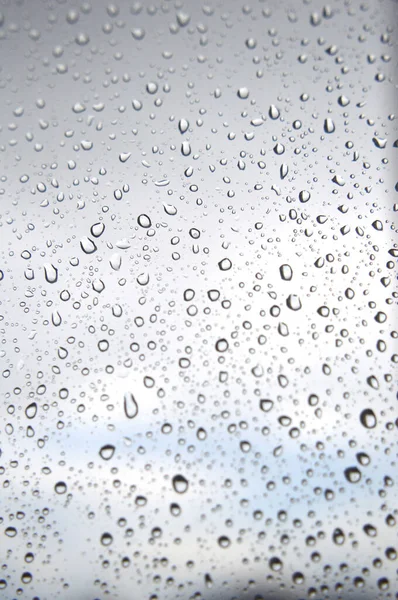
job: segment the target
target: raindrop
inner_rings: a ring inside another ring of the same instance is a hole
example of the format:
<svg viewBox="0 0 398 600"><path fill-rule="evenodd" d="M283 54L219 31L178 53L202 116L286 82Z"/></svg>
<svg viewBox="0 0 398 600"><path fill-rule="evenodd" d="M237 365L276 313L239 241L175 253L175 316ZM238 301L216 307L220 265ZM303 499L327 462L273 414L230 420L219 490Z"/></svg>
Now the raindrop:
<svg viewBox="0 0 398 600"><path fill-rule="evenodd" d="M183 118L181 120L180 118L178 125L180 133L183 134L188 130L189 126L189 121Z"/></svg>
<svg viewBox="0 0 398 600"><path fill-rule="evenodd" d="M138 410L138 405L132 393L128 392L124 394L124 411L127 418L132 419L136 417L138 413L139 409Z"/></svg>
<svg viewBox="0 0 398 600"><path fill-rule="evenodd" d="M47 262L44 266L44 270L45 276L47 282L52 284L57 282L58 278L58 269L51 264Z"/></svg>
<svg viewBox="0 0 398 600"><path fill-rule="evenodd" d="M269 561L269 565L271 570L277 572L281 571L281 570L283 567L283 563L280 558L276 557L272 557Z"/></svg>
<svg viewBox="0 0 398 600"><path fill-rule="evenodd" d="M232 265L232 263L230 259L228 258L223 258L218 264L220 270L223 271L227 271L231 269Z"/></svg>
<svg viewBox="0 0 398 600"><path fill-rule="evenodd" d="M95 244L91 239L86 236L84 236L80 241L80 245L83 251L88 255L93 253L97 250L97 246Z"/></svg>
<svg viewBox="0 0 398 600"><path fill-rule="evenodd" d="M25 414L28 419L34 419L37 413L37 404L35 401L27 406L25 410Z"/></svg>
<svg viewBox="0 0 398 600"><path fill-rule="evenodd" d="M102 446L99 452L100 457L104 460L109 460L113 457L115 450L115 446L111 445L112 444L108 444L103 446Z"/></svg>
<svg viewBox="0 0 398 600"><path fill-rule="evenodd" d="M96 238L100 237L103 233L105 229L105 227L104 223L100 223L100 222L93 225L92 226L90 230L92 235Z"/></svg>
<svg viewBox="0 0 398 600"><path fill-rule="evenodd" d="M65 494L67 490L67 486L65 482L61 481L60 481L56 483L54 487L55 492L60 495Z"/></svg>
<svg viewBox="0 0 398 600"><path fill-rule="evenodd" d="M139 225L143 228L149 228L151 225L151 220L149 216L145 214L140 214L137 220Z"/></svg>
<svg viewBox="0 0 398 600"><path fill-rule="evenodd" d="M279 269L280 271L280 275L283 281L289 281L291 280L293 276L293 272L291 267L287 264L282 264Z"/></svg>
<svg viewBox="0 0 398 600"><path fill-rule="evenodd" d="M360 421L363 426L368 429L372 429L376 427L377 423L377 419L375 414L372 409L367 408L369 409L364 409L360 414Z"/></svg>
<svg viewBox="0 0 398 600"><path fill-rule="evenodd" d="M249 91L247 87L242 87L238 89L237 94L240 99L247 99L249 95Z"/></svg>
<svg viewBox="0 0 398 600"><path fill-rule="evenodd" d="M228 349L229 345L227 340L224 338L222 338L217 341L215 346L217 351L223 353L221 352L225 352Z"/></svg>
<svg viewBox="0 0 398 600"><path fill-rule="evenodd" d="M274 120L278 119L280 115L280 111L279 110L275 105L271 105L269 109L269 117Z"/></svg>
<svg viewBox="0 0 398 600"><path fill-rule="evenodd" d="M220 547L224 549L228 548L231 544L231 543L230 539L226 536L223 535L218 538L218 543Z"/></svg>
<svg viewBox="0 0 398 600"><path fill-rule="evenodd" d="M331 118L327 118L324 122L324 129L325 133L330 134L334 132L335 130L335 126L334 122Z"/></svg>
<svg viewBox="0 0 398 600"><path fill-rule="evenodd" d="M356 467L350 467L346 469L345 469L344 473L345 477L349 483L357 483L361 480L362 476L360 470Z"/></svg>
<svg viewBox="0 0 398 600"><path fill-rule="evenodd" d="M172 482L173 487L174 491L180 494L181 494L185 493L188 489L189 485L189 483L185 477L181 475L177 475L173 477Z"/></svg>
<svg viewBox="0 0 398 600"><path fill-rule="evenodd" d="M111 545L113 541L113 537L110 533L106 532L102 534L101 537L100 541L103 546L109 546Z"/></svg>
<svg viewBox="0 0 398 600"><path fill-rule="evenodd" d="M296 311L300 310L302 307L300 298L296 295L292 294L293 295L289 295L286 301L287 306L288 306L291 310Z"/></svg>
<svg viewBox="0 0 398 600"><path fill-rule="evenodd" d="M274 405L274 403L272 400L268 399L261 399L259 405L260 405L260 409L264 412L270 412Z"/></svg>

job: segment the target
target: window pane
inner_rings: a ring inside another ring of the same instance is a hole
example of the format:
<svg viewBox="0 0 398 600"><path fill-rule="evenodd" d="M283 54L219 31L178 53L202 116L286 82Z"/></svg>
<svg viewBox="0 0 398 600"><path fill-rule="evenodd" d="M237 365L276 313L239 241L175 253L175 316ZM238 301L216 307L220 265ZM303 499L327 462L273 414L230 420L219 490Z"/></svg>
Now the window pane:
<svg viewBox="0 0 398 600"><path fill-rule="evenodd" d="M392 0L268 2L127 1L3 0L0 9L1 84L0 263L1 392L0 435L0 598L87 600L167 599L397 599L397 450L396 185L397 151L395 29L398 4Z"/></svg>

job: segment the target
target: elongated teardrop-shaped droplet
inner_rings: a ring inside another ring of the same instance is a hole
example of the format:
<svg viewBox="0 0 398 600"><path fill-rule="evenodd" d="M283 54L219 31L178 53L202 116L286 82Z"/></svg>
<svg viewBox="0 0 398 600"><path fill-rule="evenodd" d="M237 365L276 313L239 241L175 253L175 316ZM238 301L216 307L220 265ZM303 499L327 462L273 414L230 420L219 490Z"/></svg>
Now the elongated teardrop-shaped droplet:
<svg viewBox="0 0 398 600"><path fill-rule="evenodd" d="M116 253L112 255L110 259L110 266L111 266L113 270L117 271L120 269L122 261L122 258L120 254L118 253Z"/></svg>
<svg viewBox="0 0 398 600"><path fill-rule="evenodd" d="M132 100L132 104L133 108L137 111L140 111L142 108L142 102L136 99L134 99Z"/></svg>
<svg viewBox="0 0 398 600"><path fill-rule="evenodd" d="M124 410L127 417L127 418L132 419L136 417L138 413L138 405L132 393L128 392L124 394Z"/></svg>
<svg viewBox="0 0 398 600"><path fill-rule="evenodd" d="M84 236L80 241L80 245L82 249L86 254L90 254L94 253L97 249L96 245L95 244L91 239L86 236Z"/></svg>
<svg viewBox="0 0 398 600"><path fill-rule="evenodd" d="M280 168L280 176L282 180L288 175L289 169L287 164L283 163Z"/></svg>
<svg viewBox="0 0 398 600"><path fill-rule="evenodd" d="M51 264L47 262L44 266L44 270L46 281L49 283L56 283L58 279L58 269Z"/></svg>
<svg viewBox="0 0 398 600"><path fill-rule="evenodd" d="M269 114L270 118L274 120L278 119L280 115L280 111L279 110L275 105L271 105L269 109Z"/></svg>
<svg viewBox="0 0 398 600"><path fill-rule="evenodd" d="M171 216L175 216L177 213L177 208L173 205L167 203L163 203L163 206L165 213Z"/></svg>
<svg viewBox="0 0 398 600"><path fill-rule="evenodd" d="M190 142L184 141L181 146L181 152L183 156L189 156L191 153L191 147L189 143Z"/></svg>
<svg viewBox="0 0 398 600"><path fill-rule="evenodd" d="M180 133L183 134L188 130L189 126L189 121L184 118L180 119L180 120L178 125Z"/></svg>
<svg viewBox="0 0 398 600"><path fill-rule="evenodd" d="M32 419L36 416L37 412L37 404L35 401L27 406L25 410L25 414L28 419Z"/></svg>
<svg viewBox="0 0 398 600"><path fill-rule="evenodd" d="M334 122L331 118L327 118L324 122L324 129L325 133L331 134L332 133L335 131L335 126Z"/></svg>

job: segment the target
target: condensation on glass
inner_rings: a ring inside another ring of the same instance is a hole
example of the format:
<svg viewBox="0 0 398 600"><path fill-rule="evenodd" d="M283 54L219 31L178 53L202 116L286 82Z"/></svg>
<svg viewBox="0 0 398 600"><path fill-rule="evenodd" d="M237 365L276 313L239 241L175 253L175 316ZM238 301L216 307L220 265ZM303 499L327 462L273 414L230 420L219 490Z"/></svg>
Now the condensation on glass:
<svg viewBox="0 0 398 600"><path fill-rule="evenodd" d="M0 598L79 600L181 599L368 600L397 598L397 300L397 159L395 30L398 4L392 0L273 1L128 1L2 0L0 8L0 356L1 368L0 455Z"/></svg>

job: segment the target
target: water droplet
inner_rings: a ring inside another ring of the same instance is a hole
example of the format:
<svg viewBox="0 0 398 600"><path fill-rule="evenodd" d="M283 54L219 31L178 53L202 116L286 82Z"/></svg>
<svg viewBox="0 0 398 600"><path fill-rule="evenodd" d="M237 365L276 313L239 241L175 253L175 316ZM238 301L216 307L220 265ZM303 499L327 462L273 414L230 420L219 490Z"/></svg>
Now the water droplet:
<svg viewBox="0 0 398 600"><path fill-rule="evenodd" d="M124 394L124 411L127 418L132 419L136 417L138 413L139 410L138 405L132 393L128 392Z"/></svg>
<svg viewBox="0 0 398 600"><path fill-rule="evenodd" d="M136 27L131 30L131 34L135 40L140 41L144 39L145 35L145 31L143 28L139 27Z"/></svg>
<svg viewBox="0 0 398 600"><path fill-rule="evenodd" d="M84 236L80 241L80 245L83 251L88 255L93 253L97 250L97 246L95 244L91 239L86 236Z"/></svg>
<svg viewBox="0 0 398 600"><path fill-rule="evenodd" d="M218 543L220 547L224 549L228 548L231 544L231 543L230 539L226 536L223 535L218 538Z"/></svg>
<svg viewBox="0 0 398 600"><path fill-rule="evenodd" d="M37 413L37 404L35 401L27 406L25 410L25 414L28 419L34 419Z"/></svg>
<svg viewBox="0 0 398 600"><path fill-rule="evenodd" d="M105 444L107 445L102 446L99 452L100 457L104 460L109 460L113 457L115 450L115 446L114 446L110 444Z"/></svg>
<svg viewBox="0 0 398 600"><path fill-rule="evenodd" d="M269 117L274 120L278 119L280 116L280 112L278 108L274 105L271 105L269 109Z"/></svg>
<svg viewBox="0 0 398 600"><path fill-rule="evenodd" d="M113 541L113 537L110 533L106 532L102 534L100 541L103 546L109 546L111 545Z"/></svg>
<svg viewBox="0 0 398 600"><path fill-rule="evenodd" d="M335 126L334 121L330 118L326 118L324 122L324 129L325 133L331 134L332 133L335 131Z"/></svg>
<svg viewBox="0 0 398 600"><path fill-rule="evenodd" d="M57 282L58 278L58 269L51 264L47 262L44 266L44 268L45 278L47 282L52 284Z"/></svg>
<svg viewBox="0 0 398 600"><path fill-rule="evenodd" d="M299 199L301 203L305 203L308 202L311 196L309 192L305 190L299 192Z"/></svg>
<svg viewBox="0 0 398 600"><path fill-rule="evenodd" d="M222 271L226 271L231 269L232 265L232 263L230 259L228 258L223 258L218 264L220 270Z"/></svg>
<svg viewBox="0 0 398 600"><path fill-rule="evenodd" d="M65 482L61 481L60 481L56 483L54 487L55 492L60 495L65 494L67 490L67 486Z"/></svg>
<svg viewBox="0 0 398 600"><path fill-rule="evenodd" d="M151 227L151 220L149 216L145 214L140 214L137 220L139 225L144 228L148 228Z"/></svg>
<svg viewBox="0 0 398 600"><path fill-rule="evenodd" d="M131 152L127 152L125 153L120 153L119 155L119 159L121 163L123 163L127 162L131 155Z"/></svg>
<svg viewBox="0 0 398 600"><path fill-rule="evenodd" d="M280 266L280 275L282 279L282 280L289 281L291 280L293 276L293 272L291 267L287 264L284 264Z"/></svg>
<svg viewBox="0 0 398 600"><path fill-rule="evenodd" d="M173 205L165 203L163 203L163 206L165 213L171 216L175 216L177 213L177 208Z"/></svg>
<svg viewBox="0 0 398 600"><path fill-rule="evenodd" d="M242 87L238 89L237 94L240 99L247 99L249 96L249 91L247 87Z"/></svg>
<svg viewBox="0 0 398 600"><path fill-rule="evenodd" d="M187 13L182 11L178 11L176 15L176 17L177 21L180 26L180 27L184 27L188 25L190 21L191 16Z"/></svg>
<svg viewBox="0 0 398 600"><path fill-rule="evenodd" d="M228 349L229 345L227 340L224 338L222 338L217 341L215 346L217 351L223 353L221 352L225 352Z"/></svg>
<svg viewBox="0 0 398 600"><path fill-rule="evenodd" d="M277 572L281 571L281 570L283 567L283 563L281 559L277 557L272 557L269 561L269 565L271 570Z"/></svg>
<svg viewBox="0 0 398 600"><path fill-rule="evenodd" d="M367 408L369 409L364 409L360 414L360 421L363 426L368 429L372 429L376 427L377 423L377 419L375 414L372 409Z"/></svg>
<svg viewBox="0 0 398 600"><path fill-rule="evenodd" d="M188 489L189 485L189 483L185 477L181 475L177 475L173 477L172 484L175 492L181 494L185 493Z"/></svg>
<svg viewBox="0 0 398 600"><path fill-rule="evenodd" d="M338 528L336 528L333 532L332 538L334 543L337 545L343 545L345 541L345 535L342 529Z"/></svg>
<svg viewBox="0 0 398 600"><path fill-rule="evenodd" d="M289 308L294 311L299 311L302 307L300 298L296 295L292 294L287 298L286 303Z"/></svg>
<svg viewBox="0 0 398 600"><path fill-rule="evenodd" d="M105 229L105 224L100 222L93 225L92 226L90 230L92 235L96 238L100 237L103 233Z"/></svg>
<svg viewBox="0 0 398 600"><path fill-rule="evenodd" d="M141 273L137 278L137 282L142 286L146 286L149 282L150 278L148 273Z"/></svg>
<svg viewBox="0 0 398 600"><path fill-rule="evenodd" d="M181 513L181 507L176 503L172 503L170 506L170 510L171 514L175 517L178 517Z"/></svg>
<svg viewBox="0 0 398 600"><path fill-rule="evenodd" d="M345 468L344 474L346 478L349 483L357 483L361 480L362 476L361 472L360 471L357 467L350 467L346 469Z"/></svg>
<svg viewBox="0 0 398 600"><path fill-rule="evenodd" d="M180 133L183 134L188 130L189 126L189 121L184 118L182 118L181 120L180 118L178 125Z"/></svg>
<svg viewBox="0 0 398 600"><path fill-rule="evenodd" d="M272 400L268 399L261 399L259 404L260 408L263 412L270 412L274 405L274 403Z"/></svg>
<svg viewBox="0 0 398 600"><path fill-rule="evenodd" d="M377 535L377 528L370 524L365 524L363 527L363 529L366 535L367 535L370 537L376 537Z"/></svg>

